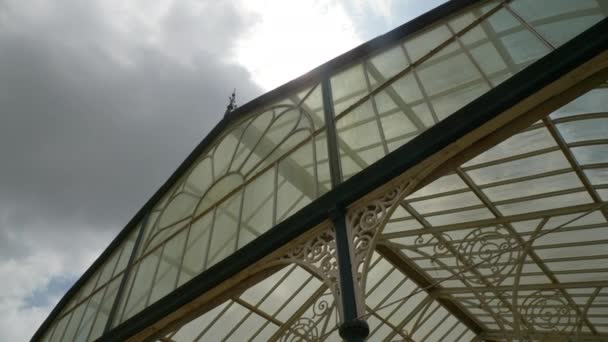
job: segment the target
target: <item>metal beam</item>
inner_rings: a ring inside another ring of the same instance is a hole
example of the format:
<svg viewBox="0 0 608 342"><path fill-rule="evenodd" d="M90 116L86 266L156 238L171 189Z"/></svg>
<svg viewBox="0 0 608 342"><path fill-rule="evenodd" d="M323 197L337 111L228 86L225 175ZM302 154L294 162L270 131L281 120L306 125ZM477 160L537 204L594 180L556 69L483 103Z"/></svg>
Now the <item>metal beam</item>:
<svg viewBox="0 0 608 342"><path fill-rule="evenodd" d="M522 284L518 285L518 291L552 290L553 289L572 289L589 288L608 287L608 281L590 281L588 282L578 282L556 283L528 284ZM486 287L469 287L447 288L441 288L433 289L433 293L438 296L444 296L456 294L465 294L473 292L493 292L514 291L513 286L505 285L498 285L500 286Z"/></svg>
<svg viewBox="0 0 608 342"><path fill-rule="evenodd" d="M590 341L608 341L608 334L604 333L599 333L595 335L591 333L585 332L575 333L577 332L566 333L568 332L538 331L533 332L531 331L527 331L517 335L514 331L491 331L480 335L481 341L486 341L490 339L504 340L505 335L510 338L519 339L521 338L524 341L575 341L579 342Z"/></svg>

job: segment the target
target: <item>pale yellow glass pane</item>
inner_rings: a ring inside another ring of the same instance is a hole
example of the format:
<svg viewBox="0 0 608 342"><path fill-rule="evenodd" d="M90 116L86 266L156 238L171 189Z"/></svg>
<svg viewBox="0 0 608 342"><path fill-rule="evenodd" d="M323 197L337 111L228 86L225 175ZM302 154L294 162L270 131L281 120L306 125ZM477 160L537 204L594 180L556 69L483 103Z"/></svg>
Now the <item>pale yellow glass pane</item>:
<svg viewBox="0 0 608 342"><path fill-rule="evenodd" d="M363 68L361 65L357 65L339 73L331 78L331 83L335 115L338 115L345 109L357 100L368 93L368 89Z"/></svg>
<svg viewBox="0 0 608 342"><path fill-rule="evenodd" d="M413 38L405 42L405 47L409 55L412 62L416 61L427 54L452 36L447 27L442 25L431 29L419 34L418 34Z"/></svg>
<svg viewBox="0 0 608 342"><path fill-rule="evenodd" d="M75 341L81 342L88 341L88 337L95 318L98 312L98 306L93 303L99 303L99 299L100 301L104 292L102 291L96 295L86 303L86 310L82 318L82 321L75 337Z"/></svg>
<svg viewBox="0 0 608 342"><path fill-rule="evenodd" d="M323 194L331 189L330 178L330 173L328 160L327 153L327 139L325 134L319 134L315 139L315 143L317 163L317 178L320 185L319 186L320 191L319 195Z"/></svg>
<svg viewBox="0 0 608 342"><path fill-rule="evenodd" d="M603 185L608 184L608 168L597 168L599 169L595 169L585 170L585 174L589 179L590 182L594 185Z"/></svg>
<svg viewBox="0 0 608 342"><path fill-rule="evenodd" d="M584 165L588 164L601 163L608 163L608 144L600 144L598 145L586 146L570 148L579 164Z"/></svg>
<svg viewBox="0 0 608 342"><path fill-rule="evenodd" d="M458 175L453 174L446 176L440 178L419 190L412 194L408 196L408 199L432 195L460 189L466 188L466 185Z"/></svg>
<svg viewBox="0 0 608 342"><path fill-rule="evenodd" d="M573 171L569 173L521 182L488 188L483 190L486 195L493 201L497 201L540 194L548 192L577 188L583 186L578 177Z"/></svg>
<svg viewBox="0 0 608 342"><path fill-rule="evenodd" d="M95 321L91 330L89 340L94 340L101 336L106 325L108 319L108 315L114 302L120 283L121 279L119 278L110 283L107 289L104 294L103 298L104 299L96 303L100 303Z"/></svg>
<svg viewBox="0 0 608 342"><path fill-rule="evenodd" d="M568 168L571 166L560 151L552 152L504 163L470 171L467 172L478 185L490 183L521 177Z"/></svg>
<svg viewBox="0 0 608 342"><path fill-rule="evenodd" d="M134 269L134 274L130 275L135 279L131 282L130 291L125 294L126 303L123 314L123 321L141 310L145 307L145 303L148 297L154 276L159 260L159 256L161 252L162 248L158 248L151 254L146 256Z"/></svg>
<svg viewBox="0 0 608 342"><path fill-rule="evenodd" d="M599 118L597 119L592 119L569 122L558 124L557 127L567 142L576 142L588 140L601 139L608 137L608 118Z"/></svg>
<svg viewBox="0 0 608 342"><path fill-rule="evenodd" d="M323 108L322 93L322 89L321 85L317 85L314 89L303 102L299 102L301 108L309 114L310 114L312 118L315 123L315 129L323 127L325 123L325 120ZM295 97L296 100L300 100L308 93L310 89L308 89L300 93Z"/></svg>
<svg viewBox="0 0 608 342"><path fill-rule="evenodd" d="M236 131L232 131L225 136L224 136L213 152L213 163L214 175L218 177L224 174L227 170L231 161L235 154L238 142L238 134Z"/></svg>
<svg viewBox="0 0 608 342"><path fill-rule="evenodd" d="M486 219L495 218L495 217L489 210L484 208L484 209L465 210L453 213L434 216L430 216L426 218L429 223L433 225L443 225L474 221Z"/></svg>
<svg viewBox="0 0 608 342"><path fill-rule="evenodd" d="M383 91L376 95L376 101L378 105L378 108L382 113L394 108L399 108L397 102L401 100L409 104L423 99L423 95L417 82L412 73L410 72L401 77L392 83L388 91ZM390 89L394 90L395 94L390 92Z"/></svg>
<svg viewBox="0 0 608 342"><path fill-rule="evenodd" d="M177 281L178 270L181 264L181 258L184 251L184 245L186 240L187 230L184 230L167 242L164 248L163 252L153 284L152 292L149 301L148 305L153 303L174 289L175 289Z"/></svg>
<svg viewBox="0 0 608 342"><path fill-rule="evenodd" d="M498 206L498 208L504 215L513 215L528 212L539 211L583 204L593 202L587 192L580 192L571 194L557 196L514 203Z"/></svg>
<svg viewBox="0 0 608 342"><path fill-rule="evenodd" d="M541 1L531 0L516 0L511 3L511 7L556 47L560 46L600 20L605 16L599 7L597 0L552 0L549 7Z"/></svg>
<svg viewBox="0 0 608 342"><path fill-rule="evenodd" d="M463 107L467 104L476 99L485 93L490 89L490 85L481 79L477 81L465 86L448 91L445 95L442 95L432 100L432 104L435 108L436 114L439 120L443 120L444 119Z"/></svg>
<svg viewBox="0 0 608 342"><path fill-rule="evenodd" d="M447 55L441 58L427 61L417 68L418 72L424 87L429 95L433 95L450 90L454 90L463 85L475 80L479 80L481 76L479 72L469 58L460 49L458 52L454 52L451 56ZM458 47L457 43L451 43L446 49L454 48ZM453 71L458 69L458 73Z"/></svg>
<svg viewBox="0 0 608 342"><path fill-rule="evenodd" d="M271 169L247 185L244 192L244 197L241 226L239 233L239 247L241 247L273 226L274 189L274 169Z"/></svg>
<svg viewBox="0 0 608 342"><path fill-rule="evenodd" d="M195 216L200 215L205 212L211 207L218 204L216 203L223 199L233 191L244 183L243 177L239 174L229 174L222 178L211 187L208 191L203 198L201 202L197 207L195 212Z"/></svg>
<svg viewBox="0 0 608 342"><path fill-rule="evenodd" d="M478 197L471 192L463 193L439 197L427 200L419 201L410 203L411 206L420 213L425 214L431 212L435 212L482 204Z"/></svg>
<svg viewBox="0 0 608 342"><path fill-rule="evenodd" d="M493 161L513 156L557 146L555 141L547 129L543 127L537 129L526 131L515 135L495 146L464 164L465 167Z"/></svg>
<svg viewBox="0 0 608 342"><path fill-rule="evenodd" d="M83 317L86 302L79 305L73 312L68 325L67 326L63 336L62 341L73 341L80 321Z"/></svg>
<svg viewBox="0 0 608 342"><path fill-rule="evenodd" d="M239 215L241 204L242 190L235 194L216 208L215 220L211 236L210 248L209 248L206 267L208 268L233 253L236 247L236 240L239 223Z"/></svg>
<svg viewBox="0 0 608 342"><path fill-rule="evenodd" d="M270 140L274 146L278 145L288 137L298 125L298 120L300 116L297 110L293 108L277 108L276 111L278 113L274 121L273 121L264 138ZM264 155L268 155L268 152L265 152Z"/></svg>
<svg viewBox="0 0 608 342"><path fill-rule="evenodd" d="M213 180L212 159L210 158L206 158L198 162L195 167L191 172L188 177L185 184L185 189L190 192L199 196L202 196L212 184Z"/></svg>
<svg viewBox="0 0 608 342"><path fill-rule="evenodd" d="M605 100L608 96L608 89L605 88L595 89L581 96L555 111L550 117L557 118L587 113L602 112L608 112L608 101Z"/></svg>
<svg viewBox="0 0 608 342"><path fill-rule="evenodd" d="M210 230L213 219L213 212L211 212L192 223L184 256L183 265L180 275L179 284L180 285L189 280L202 271L204 264L209 242Z"/></svg>
<svg viewBox="0 0 608 342"><path fill-rule="evenodd" d="M202 337L201 341L213 341L215 340L220 341L226 337L233 328L249 311L244 307L233 302L232 303L220 318L211 327Z"/></svg>
<svg viewBox="0 0 608 342"><path fill-rule="evenodd" d="M379 74L379 77L385 80L392 77L403 70L409 65L406 58L405 54L400 46L396 46L381 53L375 56L370 59L370 64L368 67L370 75L374 75L376 70ZM371 69L375 67L375 71ZM380 79L376 80L380 82Z"/></svg>
<svg viewBox="0 0 608 342"><path fill-rule="evenodd" d="M138 226L134 231L129 234L127 238L123 244L121 254L114 271L114 276L126 268L129 259L133 251L135 240L139 233L139 229L141 229L141 226Z"/></svg>
<svg viewBox="0 0 608 342"><path fill-rule="evenodd" d="M276 222L280 222L298 210L311 201L314 196L314 188L306 187L303 179L297 178L299 173L297 170L283 162L279 164L278 175L277 205L276 212Z"/></svg>
<svg viewBox="0 0 608 342"><path fill-rule="evenodd" d="M97 287L99 287L105 285L110 279L112 275L117 262L120 255L120 249L117 250L117 251L113 253L103 266L102 269L101 273L99 278Z"/></svg>

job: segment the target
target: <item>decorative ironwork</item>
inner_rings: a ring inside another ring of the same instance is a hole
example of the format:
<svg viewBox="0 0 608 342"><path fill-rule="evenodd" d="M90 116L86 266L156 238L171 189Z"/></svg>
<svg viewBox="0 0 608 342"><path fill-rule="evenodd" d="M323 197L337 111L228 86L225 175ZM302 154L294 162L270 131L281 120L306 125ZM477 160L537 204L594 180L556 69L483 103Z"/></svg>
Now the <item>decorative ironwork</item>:
<svg viewBox="0 0 608 342"><path fill-rule="evenodd" d="M410 182L405 182L388 191L360 207L348 212L347 217L347 223L351 231L353 242L353 269L362 291L365 289L367 270L371 256L380 228L384 226L396 207L396 205L403 197Z"/></svg>
<svg viewBox="0 0 608 342"><path fill-rule="evenodd" d="M231 95L230 97L229 95L229 102L226 109L225 114L225 115L233 111L237 108L236 99L236 89L234 89Z"/></svg>
<svg viewBox="0 0 608 342"><path fill-rule="evenodd" d="M364 292L366 271L379 230L386 222L394 210L397 202L401 199L409 183L404 183L394 188L363 206L347 213L346 221L353 241L352 250L352 260L353 272L359 287L357 296L361 297ZM342 309L340 297L340 284L337 254L335 239L335 233L331 227L327 227L311 238L296 245L282 257L277 260L272 264L295 263L301 265L321 278L330 289L336 301L340 314L342 313ZM360 298L358 305L362 303L362 298Z"/></svg>
<svg viewBox="0 0 608 342"><path fill-rule="evenodd" d="M507 298L512 298L512 292L503 291L499 291L495 293L480 293L479 296L483 298L486 302L486 306L481 306L480 304L480 309L482 309L489 314L494 314L494 318L498 321L499 319L501 323L506 326L513 327L514 325L515 319L513 315L513 308L509 302L504 300Z"/></svg>
<svg viewBox="0 0 608 342"><path fill-rule="evenodd" d="M537 329L559 332L570 332L574 330L577 324L578 315L576 309L570 305L565 297L557 290L538 290L527 296L523 301L521 305L521 311L522 318L528 322L532 326Z"/></svg>
<svg viewBox="0 0 608 342"><path fill-rule="evenodd" d="M432 247L431 261L434 261L435 258L449 254L449 250L448 246L452 240L450 236L444 233L439 233L435 235L423 235L421 234L416 237L414 243L417 248Z"/></svg>
<svg viewBox="0 0 608 342"><path fill-rule="evenodd" d="M334 311L335 305L326 298L324 297L332 295L328 293L321 296L315 301L311 308L306 312L307 316L303 316L299 318L286 330L284 335L282 335L279 341L283 342L308 341L319 341L326 333L329 324L319 324L323 321L329 320L332 313Z"/></svg>
<svg viewBox="0 0 608 342"><path fill-rule="evenodd" d="M475 229L465 236L462 243L459 244L458 251L462 258L457 258L457 265L462 270L469 268L473 264L475 268L484 278L471 277L468 281L478 284L484 284L484 280L493 284L498 284L504 280L507 276L513 272L516 266L522 252L520 248L516 248L518 241L507 229L501 226L495 226Z"/></svg>
<svg viewBox="0 0 608 342"><path fill-rule="evenodd" d="M294 263L300 265L321 278L331 290L337 300L338 299L340 294L339 278L335 239L335 234L330 226L322 230L313 237L296 245L283 256L274 262L274 264L287 264Z"/></svg>

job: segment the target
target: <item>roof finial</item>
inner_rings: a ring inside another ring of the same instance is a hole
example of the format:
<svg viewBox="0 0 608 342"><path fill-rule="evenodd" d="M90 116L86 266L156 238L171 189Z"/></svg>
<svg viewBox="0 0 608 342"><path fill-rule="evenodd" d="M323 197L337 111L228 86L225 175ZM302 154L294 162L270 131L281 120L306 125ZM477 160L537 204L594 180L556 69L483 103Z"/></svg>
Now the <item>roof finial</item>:
<svg viewBox="0 0 608 342"><path fill-rule="evenodd" d="M235 110L237 108L236 101L236 89L234 89L231 95L230 97L229 95L229 103L227 106L225 114L226 115L231 112Z"/></svg>

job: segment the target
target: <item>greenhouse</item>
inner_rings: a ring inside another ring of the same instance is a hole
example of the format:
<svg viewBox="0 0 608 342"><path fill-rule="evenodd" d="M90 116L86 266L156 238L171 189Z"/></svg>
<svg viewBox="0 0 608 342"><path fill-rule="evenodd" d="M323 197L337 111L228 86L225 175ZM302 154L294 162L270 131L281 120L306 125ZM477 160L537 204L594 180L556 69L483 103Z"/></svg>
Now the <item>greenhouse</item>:
<svg viewBox="0 0 608 342"><path fill-rule="evenodd" d="M608 341L608 18L608 0L529 0L495 1L453 0L322 65L299 78L230 111L134 217L62 299L34 335L33 341L412 341Z"/></svg>

